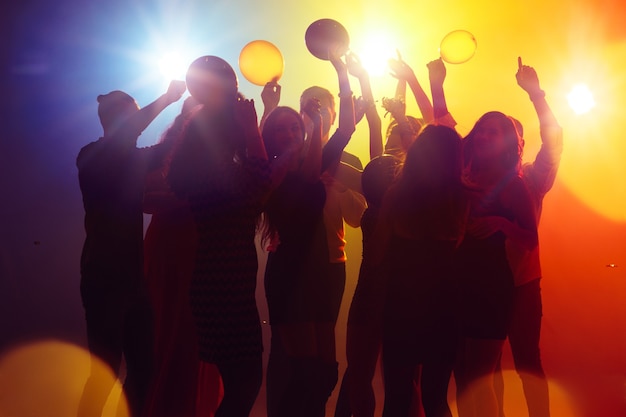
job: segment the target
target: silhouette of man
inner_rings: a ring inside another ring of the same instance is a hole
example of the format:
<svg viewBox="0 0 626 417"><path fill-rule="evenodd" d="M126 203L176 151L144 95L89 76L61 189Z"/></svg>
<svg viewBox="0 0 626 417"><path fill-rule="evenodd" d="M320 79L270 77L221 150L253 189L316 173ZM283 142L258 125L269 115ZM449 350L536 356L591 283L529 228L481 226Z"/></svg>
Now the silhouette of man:
<svg viewBox="0 0 626 417"><path fill-rule="evenodd" d="M152 332L151 311L142 281L143 255L143 222L142 205L145 177L148 171L160 165L168 149L163 144L141 149L136 147L137 138L159 113L172 103L180 99L186 88L183 81L172 81L166 93L150 104L141 109L130 95L118 90L98 96L98 113L104 132L101 138L84 146L76 158L85 214L84 222L86 233L81 259L81 280L80 287L86 322L88 347L92 355L91 373L86 382L79 406L78 417L100 416L114 382L109 373L117 375L123 356L126 363L126 375L124 390L132 417L140 416L152 373ZM98 359L106 364L110 369L99 365Z"/></svg>

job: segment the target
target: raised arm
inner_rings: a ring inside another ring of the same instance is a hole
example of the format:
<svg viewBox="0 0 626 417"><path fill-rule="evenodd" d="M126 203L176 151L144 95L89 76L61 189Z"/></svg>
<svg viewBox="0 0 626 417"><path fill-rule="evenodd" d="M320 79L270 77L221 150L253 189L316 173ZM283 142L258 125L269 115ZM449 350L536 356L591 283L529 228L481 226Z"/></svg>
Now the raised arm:
<svg viewBox="0 0 626 417"><path fill-rule="evenodd" d="M441 58L428 62L427 67L429 71L429 78L432 98L433 102L434 118L436 123L444 125L451 128L455 128L456 122L450 114L448 110L443 86L446 76L447 71L443 60Z"/></svg>
<svg viewBox="0 0 626 417"><path fill-rule="evenodd" d="M409 86L413 94L425 122L429 123L434 120L433 107L428 97L418 81L412 68L402 60L398 53L398 59L389 59L388 64L392 72L390 73L396 78L405 80Z"/></svg>
<svg viewBox="0 0 626 417"><path fill-rule="evenodd" d="M247 157L267 160L267 155L257 122L257 116L253 101L240 96L237 101L235 107L235 117L242 129L245 139L247 153Z"/></svg>
<svg viewBox="0 0 626 417"><path fill-rule="evenodd" d="M359 81L361 90L362 98L358 103L364 106L364 114L368 124L369 132L369 140L370 160L383 154L382 124L381 120L375 105L375 102L368 73L363 66L360 60L356 54L350 53L346 58L346 63L350 74L356 77ZM357 115L356 120L361 120Z"/></svg>
<svg viewBox="0 0 626 417"><path fill-rule="evenodd" d="M521 57L518 57L518 70L516 74L517 83L522 89L528 93L529 97L535 108L539 120L542 143L552 148L560 148L562 145L562 130L546 100L545 93L541 88L537 74L534 68L523 64Z"/></svg>
<svg viewBox="0 0 626 417"><path fill-rule="evenodd" d="M168 89L166 92L154 101L140 109L128 118L116 133L119 138L132 138L134 141L166 107L180 99L186 90L186 86L184 81L179 81L175 80L170 82Z"/></svg>
<svg viewBox="0 0 626 417"><path fill-rule="evenodd" d="M540 87L538 78L534 68L522 64L521 58L518 58L518 70L516 76L517 81L521 88L527 92L535 108L539 122L542 145L534 160L531 164L525 164L523 168L523 177L528 186L537 207L537 216L540 216L543 196L551 189L555 181L563 148L563 132L546 100L544 91Z"/></svg>
<svg viewBox="0 0 626 417"><path fill-rule="evenodd" d="M313 99L309 99L305 104L303 108L304 113L310 118L313 123L312 135L310 135L304 159L300 167L300 172L310 183L319 180L322 170L322 122L319 100Z"/></svg>
<svg viewBox="0 0 626 417"><path fill-rule="evenodd" d="M339 107L339 117L338 130L345 136L349 138L354 132L356 128L354 109L354 102L353 93L351 89L348 75L348 71L346 63L341 58L336 49L330 53L330 61L337 72L339 89L339 96L340 100Z"/></svg>
<svg viewBox="0 0 626 417"><path fill-rule="evenodd" d="M264 107L259 127L262 132L265 121L270 113L279 105L281 94L281 86L276 79L267 83L264 87L261 93L261 97Z"/></svg>
<svg viewBox="0 0 626 417"><path fill-rule="evenodd" d="M338 52L340 47L331 49L330 55L330 60L338 75L339 93L340 102L339 105L339 125L336 132L331 137L324 147L322 158L322 173L333 165L339 162L343 150L347 144L355 130L354 100L349 81L347 66L342 60Z"/></svg>

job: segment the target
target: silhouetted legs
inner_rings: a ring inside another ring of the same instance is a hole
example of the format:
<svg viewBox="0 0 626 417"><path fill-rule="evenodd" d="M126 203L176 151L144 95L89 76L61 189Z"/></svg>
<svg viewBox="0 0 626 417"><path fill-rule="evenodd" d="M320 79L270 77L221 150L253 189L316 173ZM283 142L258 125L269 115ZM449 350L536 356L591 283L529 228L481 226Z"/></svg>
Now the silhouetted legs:
<svg viewBox="0 0 626 417"><path fill-rule="evenodd" d="M126 364L126 379L124 383L124 390L132 417L140 416L144 407L153 372L153 348L152 317L150 305L146 296L111 283L107 279L111 280L111 276L81 284L81 293L85 310L88 344L92 357L91 373L86 382L79 406L78 417L92 417L100 415L115 382L110 373L116 378L123 357ZM101 364L108 365L108 370Z"/></svg>

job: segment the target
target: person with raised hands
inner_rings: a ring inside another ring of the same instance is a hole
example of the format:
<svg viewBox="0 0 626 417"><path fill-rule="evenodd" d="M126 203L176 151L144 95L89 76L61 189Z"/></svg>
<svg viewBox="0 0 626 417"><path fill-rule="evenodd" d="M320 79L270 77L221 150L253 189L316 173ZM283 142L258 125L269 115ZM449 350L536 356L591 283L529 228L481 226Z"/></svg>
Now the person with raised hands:
<svg viewBox="0 0 626 417"><path fill-rule="evenodd" d="M195 222L198 240L195 255L195 263L189 289L191 308L198 334L198 348L200 359L218 368L223 384L223 398L216 411L216 417L248 417L261 387L263 374L262 359L263 344L260 320L256 302L256 290L258 262L255 242L256 224L270 191L270 169L265 149L258 127L258 122L253 100L244 99L239 92L236 74L227 62L216 56L203 56L193 62L187 74L187 82L193 95L202 105L191 117L176 142L167 170L166 179L172 191L180 198L188 201Z"/></svg>
<svg viewBox="0 0 626 417"><path fill-rule="evenodd" d="M542 304L540 283L542 276L538 246L528 250L512 241L507 241L507 253L515 281L512 316L508 336L515 367L520 377L530 417L550 417L548 386L542 364L540 352L540 337L542 314ZM544 197L553 186L557 173L563 148L563 132L545 97L545 93L541 88L536 70L532 67L523 64L520 56L516 76L517 83L527 94L535 109L539 123L541 146L534 160L523 164L520 173L522 179L528 189L535 211L538 224L540 219ZM499 372L496 387L501 412L499 417L503 417L503 381ZM522 123L514 119L517 128L524 144Z"/></svg>
<svg viewBox="0 0 626 417"><path fill-rule="evenodd" d="M325 126L322 98L310 97L301 103L301 110L310 126L308 135L303 121L294 110L279 106L268 115L263 127L263 138L270 160L287 166L279 179L273 181L273 191L265 207L262 227L264 242L272 242L265 273L265 287L272 331L271 347L267 373L267 411L269 417L279 417L295 415L317 417L323 415L326 403L337 382L338 375L335 340L335 321L344 286L329 271L329 247L324 220L324 208L327 198L327 190L321 176L336 164L355 129L354 104L346 64L333 48L330 61L337 72L340 90L339 125L323 147Z"/></svg>
<svg viewBox="0 0 626 417"><path fill-rule="evenodd" d="M86 145L80 150L76 161L85 214L86 237L82 252L80 265L81 275L80 291L85 313L88 346L92 357L92 365L78 408L78 416L99 416L113 386L113 382L99 363L103 362L117 377L123 356L128 366L124 389L132 417L140 416L143 411L153 371L152 314L143 279L143 215L142 205L145 179L149 171L160 166L171 147L169 143L143 148L136 148L137 138L165 108L180 99L186 88L184 81L172 81L166 93L141 109L128 93L117 90L98 96L98 114L103 130L103 137Z"/></svg>

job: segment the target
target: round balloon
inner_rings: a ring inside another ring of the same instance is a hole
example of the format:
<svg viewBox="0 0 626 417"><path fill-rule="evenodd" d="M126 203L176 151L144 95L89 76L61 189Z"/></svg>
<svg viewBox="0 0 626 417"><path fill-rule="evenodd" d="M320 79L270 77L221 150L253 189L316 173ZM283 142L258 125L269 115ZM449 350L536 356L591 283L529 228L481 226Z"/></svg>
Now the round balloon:
<svg viewBox="0 0 626 417"><path fill-rule="evenodd" d="M342 56L349 48L349 36L347 30L338 22L332 19L321 19L310 24L305 33L305 41L307 48L311 54L320 59L325 60L329 60L329 49L335 45L339 45L339 51Z"/></svg>
<svg viewBox="0 0 626 417"><path fill-rule="evenodd" d="M239 67L242 74L248 81L256 85L262 86L273 80L278 80L282 76L284 68L284 62L283 57L279 49L273 43L263 40L255 40L244 46L239 55Z"/></svg>
<svg viewBox="0 0 626 417"><path fill-rule="evenodd" d="M232 95L233 99L236 97L238 86L237 76L232 68L226 61L219 57L207 55L198 58L191 63L186 74L186 80L187 88L191 95L201 103L206 104L211 96L213 91L218 90L224 91Z"/></svg>
<svg viewBox="0 0 626 417"><path fill-rule="evenodd" d="M477 42L473 34L465 30L456 30L447 34L440 43L440 54L442 59L446 62L452 64L458 64L466 62L472 58L476 52Z"/></svg>

